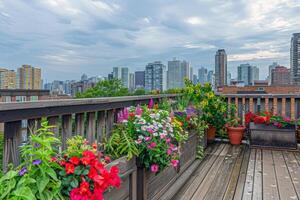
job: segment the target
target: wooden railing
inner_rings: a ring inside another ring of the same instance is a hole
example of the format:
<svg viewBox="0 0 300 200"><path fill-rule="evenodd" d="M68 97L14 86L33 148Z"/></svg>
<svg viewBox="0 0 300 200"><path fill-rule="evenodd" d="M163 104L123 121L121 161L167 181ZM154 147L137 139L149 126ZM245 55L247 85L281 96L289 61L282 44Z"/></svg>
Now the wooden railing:
<svg viewBox="0 0 300 200"><path fill-rule="evenodd" d="M3 170L6 171L9 163L13 163L14 165L18 165L20 161L19 156L19 147L26 138L27 134L39 128L41 123L41 119L44 118L48 119L49 124L54 126L52 129L56 136L62 140L62 149L66 149L66 140L70 137L76 134L82 135L90 141L94 141L101 142L110 135L113 125L116 120L116 113L121 109L125 107L140 104L147 104L151 98L155 101L159 101L164 98L174 98L179 95L146 95L144 96L116 97L83 99L65 100L40 101L34 102L10 103L0 103L0 123L4 123L4 139L3 162Z"/></svg>
<svg viewBox="0 0 300 200"><path fill-rule="evenodd" d="M235 104L238 109L237 116L243 119L244 114L250 111L255 113L258 112L262 112L267 111L275 114L289 117L293 120L299 118L300 108L300 95L286 94L278 94L274 95L266 94L226 94L225 97L228 104Z"/></svg>

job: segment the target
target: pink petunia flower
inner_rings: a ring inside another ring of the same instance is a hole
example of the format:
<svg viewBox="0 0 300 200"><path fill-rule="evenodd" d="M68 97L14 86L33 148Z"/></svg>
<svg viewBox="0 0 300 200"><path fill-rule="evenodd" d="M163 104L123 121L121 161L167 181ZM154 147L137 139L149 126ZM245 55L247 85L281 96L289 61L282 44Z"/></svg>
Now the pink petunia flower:
<svg viewBox="0 0 300 200"><path fill-rule="evenodd" d="M151 167L151 172L155 173L159 171L159 165L155 164L152 164Z"/></svg>

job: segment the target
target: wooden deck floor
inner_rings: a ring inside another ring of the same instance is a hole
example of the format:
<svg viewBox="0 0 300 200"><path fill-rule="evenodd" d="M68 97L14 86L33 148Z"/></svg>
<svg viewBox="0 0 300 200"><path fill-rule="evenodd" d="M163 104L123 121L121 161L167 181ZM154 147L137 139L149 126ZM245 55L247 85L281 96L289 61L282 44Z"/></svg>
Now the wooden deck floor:
<svg viewBox="0 0 300 200"><path fill-rule="evenodd" d="M246 145L234 146L227 144L215 144L208 147L207 154L203 161L187 182L175 196L173 200L228 200L235 199L233 200L249 199L258 200L262 199L266 200L277 199L285 200L292 199L300 199L300 152L294 152L259 149L249 149Z"/></svg>

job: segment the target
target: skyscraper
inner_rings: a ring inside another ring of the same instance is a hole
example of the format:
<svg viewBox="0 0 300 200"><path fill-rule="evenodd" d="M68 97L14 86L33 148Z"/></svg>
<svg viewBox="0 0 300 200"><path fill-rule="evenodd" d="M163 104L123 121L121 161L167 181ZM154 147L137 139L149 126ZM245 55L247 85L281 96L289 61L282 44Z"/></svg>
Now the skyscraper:
<svg viewBox="0 0 300 200"><path fill-rule="evenodd" d="M121 80L122 83L124 87L129 88L129 69L126 67L114 67L113 70L113 78Z"/></svg>
<svg viewBox="0 0 300 200"><path fill-rule="evenodd" d="M223 86L227 84L227 55L224 49L220 49L216 52L215 59L215 87L218 87Z"/></svg>
<svg viewBox="0 0 300 200"><path fill-rule="evenodd" d="M243 81L245 85L254 85L254 81L257 80L259 80L259 68L258 68L255 66L251 66L251 65L247 63L248 64L242 64L237 67L237 71L238 77L237 76L238 81Z"/></svg>
<svg viewBox="0 0 300 200"><path fill-rule="evenodd" d="M203 67L202 66L199 70L198 68L198 82L202 84L206 83L208 80L208 76L207 69Z"/></svg>
<svg viewBox="0 0 300 200"><path fill-rule="evenodd" d="M41 89L41 70L40 68L36 68L29 65L22 65L22 67L17 69L17 82L18 88L23 89Z"/></svg>
<svg viewBox="0 0 300 200"><path fill-rule="evenodd" d="M281 66L277 66L277 68L276 66L274 70L273 68L271 73L272 75L271 85L289 85L290 83L290 73L289 69L285 68L287 67Z"/></svg>
<svg viewBox="0 0 300 200"><path fill-rule="evenodd" d="M145 71L136 71L135 74L135 88L144 88L145 86Z"/></svg>
<svg viewBox="0 0 300 200"><path fill-rule="evenodd" d="M167 83L168 87L168 89L175 88L183 88L184 86L184 79L186 78L191 79L191 73L190 66L189 62L188 62L184 60L182 61L178 60L177 61L175 57L172 61L168 61L168 73L167 75L168 79Z"/></svg>
<svg viewBox="0 0 300 200"><path fill-rule="evenodd" d="M148 91L157 90L162 91L166 90L166 80L167 76L166 71L166 66L161 63L160 61L155 61L157 62L150 63L146 66L145 73L145 90Z"/></svg>
<svg viewBox="0 0 300 200"><path fill-rule="evenodd" d="M134 91L135 87L135 74L133 73L129 73L129 89L130 91Z"/></svg>
<svg viewBox="0 0 300 200"><path fill-rule="evenodd" d="M300 85L300 33L294 33L291 39L290 56L291 75L291 83L296 85Z"/></svg>
<svg viewBox="0 0 300 200"><path fill-rule="evenodd" d="M15 71L2 68L0 68L0 89L16 89L16 73Z"/></svg>

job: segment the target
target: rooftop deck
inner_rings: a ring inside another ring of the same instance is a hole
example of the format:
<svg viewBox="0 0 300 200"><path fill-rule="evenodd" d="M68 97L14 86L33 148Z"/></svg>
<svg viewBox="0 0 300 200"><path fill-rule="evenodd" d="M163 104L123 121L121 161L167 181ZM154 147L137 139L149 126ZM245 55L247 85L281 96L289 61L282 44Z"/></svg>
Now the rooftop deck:
<svg viewBox="0 0 300 200"><path fill-rule="evenodd" d="M298 152L258 149L249 149L247 145L235 146L227 144L216 144L208 146L207 155L196 170L182 188L178 191L173 200L217 200L221 199L225 200L234 199L238 200L245 199L262 199L266 200L271 199L280 199L284 200L291 199L300 199L300 153Z"/></svg>

